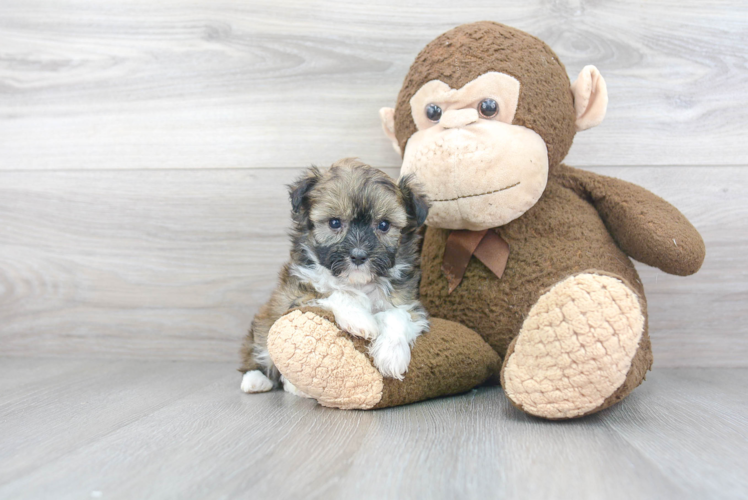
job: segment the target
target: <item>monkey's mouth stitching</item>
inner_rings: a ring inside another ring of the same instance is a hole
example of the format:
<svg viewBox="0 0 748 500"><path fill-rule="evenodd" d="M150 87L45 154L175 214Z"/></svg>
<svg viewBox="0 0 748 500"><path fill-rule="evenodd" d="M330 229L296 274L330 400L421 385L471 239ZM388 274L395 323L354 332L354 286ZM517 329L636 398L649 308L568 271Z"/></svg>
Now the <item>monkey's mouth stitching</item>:
<svg viewBox="0 0 748 500"><path fill-rule="evenodd" d="M475 197L493 194L510 189L519 185L521 182L516 182L515 184L491 191L477 194L466 195L448 199L441 199L431 200L433 203L438 202L446 202L459 200L459 199Z"/></svg>

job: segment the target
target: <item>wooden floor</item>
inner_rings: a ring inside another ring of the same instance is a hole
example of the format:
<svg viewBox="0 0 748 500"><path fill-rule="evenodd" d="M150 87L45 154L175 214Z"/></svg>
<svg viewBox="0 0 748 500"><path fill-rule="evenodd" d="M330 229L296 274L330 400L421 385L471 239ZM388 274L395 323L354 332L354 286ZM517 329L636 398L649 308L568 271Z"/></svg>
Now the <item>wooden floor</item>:
<svg viewBox="0 0 748 500"><path fill-rule="evenodd" d="M623 403L592 417L559 423L538 420L513 409L499 388L481 388L464 395L381 411L351 412L327 409L280 391L249 396L239 392L239 375L230 363L31 359L0 358L0 499L124 498L430 498L568 498L585 499L746 498L748 494L748 369L656 369L641 388Z"/></svg>

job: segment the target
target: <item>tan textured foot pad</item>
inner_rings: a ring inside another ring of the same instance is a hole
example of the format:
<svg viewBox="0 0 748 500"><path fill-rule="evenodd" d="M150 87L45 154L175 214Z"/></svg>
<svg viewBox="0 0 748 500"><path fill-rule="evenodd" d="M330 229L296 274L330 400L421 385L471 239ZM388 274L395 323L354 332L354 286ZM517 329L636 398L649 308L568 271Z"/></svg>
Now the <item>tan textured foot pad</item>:
<svg viewBox="0 0 748 500"><path fill-rule="evenodd" d="M601 409L606 401L625 381L644 329L644 318L638 298L632 290L621 281L609 276L585 273L568 278L556 285L541 297L531 310L504 364L502 379L505 392L514 404L530 414L551 419L573 418Z"/></svg>
<svg viewBox="0 0 748 500"><path fill-rule="evenodd" d="M280 318L272 327L268 335L268 350L277 368L295 387L317 400L321 405L343 409L371 409L381 400L383 393L383 378L364 354L356 350L350 339L333 323L311 312L304 312L296 310Z"/></svg>

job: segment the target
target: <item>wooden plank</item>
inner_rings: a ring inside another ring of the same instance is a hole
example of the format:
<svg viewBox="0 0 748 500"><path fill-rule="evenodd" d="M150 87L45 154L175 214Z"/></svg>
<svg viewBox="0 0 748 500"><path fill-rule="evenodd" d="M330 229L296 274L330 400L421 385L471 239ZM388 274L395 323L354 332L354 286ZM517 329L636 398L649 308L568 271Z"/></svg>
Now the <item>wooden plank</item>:
<svg viewBox="0 0 748 500"><path fill-rule="evenodd" d="M313 402L278 391L250 396L238 391L239 375L229 365L191 362L126 362L86 382L77 377L61 377L57 386L70 386L63 394L38 386L38 397L28 407L20 406L3 433L4 441L10 430L34 437L14 454L0 453L0 470L10 471L19 463L30 464L25 470L4 476L0 489L1 498L87 498L93 494L106 498L457 498L663 498L740 498L748 494L748 483L743 472L748 441L745 437L748 371L743 369L666 369L653 371L647 382L622 404L588 418L564 422L549 422L529 417L512 407L499 388L482 388L464 395L374 412L348 412L319 407ZM27 362L41 371L55 371L60 361L31 359ZM150 401L166 400L150 407L137 404L137 397ZM0 364L0 376L13 377L13 372ZM101 371L98 362L91 362L91 374ZM109 423L93 424L103 417Z"/></svg>
<svg viewBox="0 0 748 500"><path fill-rule="evenodd" d="M734 0L707 3L660 0L632 4L570 0L561 2L492 0L467 6L443 0L420 5L391 0L383 2L264 0L238 3L228 0L173 0L162 2L123 0L114 5L80 0L5 0L0 7L0 169L83 169L301 167L313 163L328 164L342 156L358 156L377 166L399 166L399 159L381 133L377 109L393 105L406 71L420 49L436 35L459 24L484 19L502 21L541 37L557 51L573 79L585 64L596 64L606 77L611 97L607 120L601 127L579 136L568 161L577 165L745 164L748 153L745 136L748 131L748 67L744 48L748 37L748 3Z"/></svg>
<svg viewBox="0 0 748 500"><path fill-rule="evenodd" d="M236 360L238 344L258 307L268 298L280 267L287 258L288 201L284 186L300 172L293 169L256 170L187 170L76 172L0 172L0 341L7 356L49 355L60 356L90 355L114 357L221 360ZM748 169L741 167L633 167L629 168L595 168L597 172L637 182L676 204L693 222L707 241L707 259L702 271L690 278L678 278L640 265L649 301L651 330L657 366L748 366L748 332L745 319L748 290L748 256L742 251L748 239L748 216L744 193L748 192Z"/></svg>
<svg viewBox="0 0 748 500"><path fill-rule="evenodd" d="M622 405L619 411L601 415L607 425L619 432L622 437L648 459L650 466L686 490L695 498L744 498L748 492L748 479L744 473L732 473L744 468L748 460L743 451L748 449L748 440L746 436L748 403L745 397L744 383L748 382L746 370L705 370L680 368L651 374L640 390L633 392L630 404ZM700 466L691 469L687 464L695 460Z"/></svg>
<svg viewBox="0 0 748 500"><path fill-rule="evenodd" d="M122 361L87 361L83 370L71 370L69 360L41 360L24 359L25 364L41 372L56 375L51 379L28 382L25 371L1 361L0 368L3 377L25 386L23 391L4 392L0 402L0 420L2 424L2 438L0 442L0 485L19 478L87 444L128 425L181 398L210 384L215 376L226 371L226 366L201 363L148 363L134 360ZM73 364L79 366L84 363L78 361Z"/></svg>

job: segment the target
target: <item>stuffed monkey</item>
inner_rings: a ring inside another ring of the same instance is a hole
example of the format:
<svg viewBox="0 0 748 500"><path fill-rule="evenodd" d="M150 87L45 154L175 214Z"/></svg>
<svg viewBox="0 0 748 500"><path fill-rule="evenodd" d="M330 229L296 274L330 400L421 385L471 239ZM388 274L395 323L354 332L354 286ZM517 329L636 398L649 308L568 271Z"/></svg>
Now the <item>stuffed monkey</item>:
<svg viewBox="0 0 748 500"><path fill-rule="evenodd" d="M413 349L411 364L403 381L384 378L373 367L364 343L339 330L330 314L319 310L295 310L276 322L267 343L276 367L298 388L329 407L367 409L391 406L464 391L487 381L500 379L505 394L518 409L546 419L568 419L593 413L620 401L642 382L652 363L645 294L630 257L674 275L691 275L699 269L706 253L702 238L682 214L666 201L631 183L572 168L562 163L576 133L601 123L608 103L605 82L595 66L586 66L572 85L557 55L542 41L520 30L489 21L460 26L436 38L421 51L407 74L395 107L380 110L384 130L403 159L402 175L413 174L432 201L422 251L421 299L431 316L432 330L418 339Z"/></svg>

